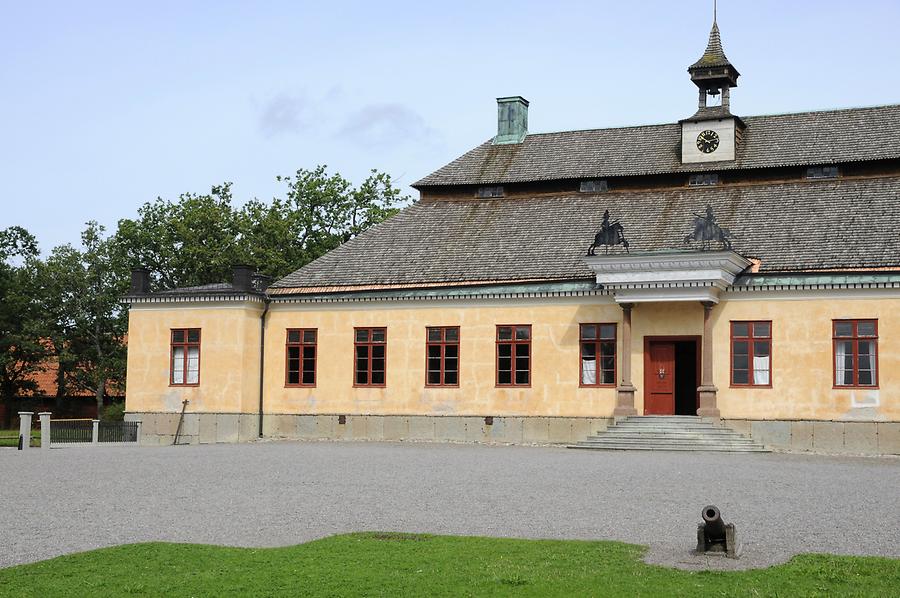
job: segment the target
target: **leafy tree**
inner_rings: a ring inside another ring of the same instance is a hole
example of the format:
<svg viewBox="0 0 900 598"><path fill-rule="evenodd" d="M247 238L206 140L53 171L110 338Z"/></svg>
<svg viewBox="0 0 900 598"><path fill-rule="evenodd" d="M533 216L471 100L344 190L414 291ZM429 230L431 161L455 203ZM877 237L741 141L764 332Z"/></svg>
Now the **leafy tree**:
<svg viewBox="0 0 900 598"><path fill-rule="evenodd" d="M32 376L43 369L42 365L48 354L48 349L42 341L45 335L44 322L36 299L37 285L30 262L38 256L36 239L22 227L11 227L0 231L0 306L0 391L5 408L4 427L10 427L15 407L14 401L15 397L32 393L38 389Z"/></svg>
<svg viewBox="0 0 900 598"><path fill-rule="evenodd" d="M402 196L398 188L393 187L390 175L372 170L370 176L357 188L351 193L351 204L348 211L349 228L345 231L342 243L367 229L395 215L399 210L398 205L409 200L409 196Z"/></svg>
<svg viewBox="0 0 900 598"><path fill-rule="evenodd" d="M294 175L276 178L286 184L286 195L267 202L253 199L239 209L233 208L230 182L215 186L208 195L184 194L177 201L157 200L142 207L136 220L120 220L114 244L116 268L124 276L129 268L140 265L148 268L153 275L155 284L166 289L229 280L232 265L239 263L253 264L265 275L281 277L317 258L371 226L398 212L397 206L408 199L393 185L389 175L375 171L357 188L338 174L328 174L325 165L311 170L298 170Z"/></svg>
<svg viewBox="0 0 900 598"><path fill-rule="evenodd" d="M269 205L254 199L247 203L241 213L241 254L245 256L244 263L256 264L263 274L277 278L283 276L325 254L370 227L388 218L398 212L398 205L410 199L393 186L390 175L373 170L368 178L356 188L339 174L329 175L325 166L319 166L313 170L299 170L292 176L281 176L276 179L286 184L288 190L284 199L275 198Z"/></svg>
<svg viewBox="0 0 900 598"><path fill-rule="evenodd" d="M36 284L35 297L39 304L44 324L42 328L45 334L44 342L52 358L56 360L56 407L60 408L63 400L69 393L68 383L70 375L74 368L76 360L68 349L74 332L75 322L71 307L80 288L77 281L81 265L81 253L69 245L62 245L54 249L46 261L35 259L30 260L29 264L33 269Z"/></svg>
<svg viewBox="0 0 900 598"><path fill-rule="evenodd" d="M82 250L68 245L55 247L48 259L36 268L41 285L39 294L48 342L59 360L61 381L68 389L89 392L95 396L99 415L102 411L104 398L109 384L120 384L124 381L125 361L124 335L127 323L120 299L127 290L127 278L114 269L115 258L112 248L112 242L104 237L105 228L91 220L82 234Z"/></svg>
<svg viewBox="0 0 900 598"><path fill-rule="evenodd" d="M138 211L138 219L124 219L119 221L113 248L115 266L124 278L130 268L140 265L149 269L158 285L164 288L198 285L225 279L237 257L238 219L232 204L231 183L214 186L209 194L203 195L188 193L181 195L177 201L159 199L143 205Z"/></svg>
<svg viewBox="0 0 900 598"><path fill-rule="evenodd" d="M374 170L357 188L338 174L329 174L325 165L311 170L297 170L295 175L277 178L286 185L285 197L266 202L253 199L239 209L234 208L230 182L214 186L208 194L183 193L175 202L159 198L140 207L137 218L120 220L115 236L105 239L104 228L91 220L82 234L82 248L60 245L43 261L39 260L36 239L20 226L0 230L0 392L7 407L5 426L11 424L14 397L37 391L34 376L51 357L59 361L57 401L74 389L94 393L100 414L107 389L111 384L124 384L126 314L119 302L128 289L130 268L139 265L149 268L158 287L173 288L227 280L235 263L255 264L263 274L279 278L315 259L397 212L398 205L409 200L392 183L390 176Z"/></svg>

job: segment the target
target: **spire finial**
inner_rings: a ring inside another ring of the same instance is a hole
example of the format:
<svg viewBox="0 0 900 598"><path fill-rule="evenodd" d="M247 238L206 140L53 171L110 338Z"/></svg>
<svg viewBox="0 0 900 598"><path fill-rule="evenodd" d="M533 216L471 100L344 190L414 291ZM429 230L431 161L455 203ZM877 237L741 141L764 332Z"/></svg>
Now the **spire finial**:
<svg viewBox="0 0 900 598"><path fill-rule="evenodd" d="M710 95L717 95L720 89L736 87L739 74L725 55L722 45L721 36L717 22L717 16L718 0L713 0L713 22L709 34L708 44L705 51L699 60L690 66L688 70L691 75L692 81L705 92L717 92ZM723 96L723 105L725 100Z"/></svg>

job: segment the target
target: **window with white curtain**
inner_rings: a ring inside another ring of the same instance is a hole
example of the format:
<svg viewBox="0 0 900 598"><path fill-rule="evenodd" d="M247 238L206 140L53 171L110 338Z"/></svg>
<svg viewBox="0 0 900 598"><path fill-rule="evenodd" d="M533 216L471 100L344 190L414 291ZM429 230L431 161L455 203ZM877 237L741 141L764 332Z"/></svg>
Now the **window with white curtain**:
<svg viewBox="0 0 900 598"><path fill-rule="evenodd" d="M616 378L616 323L607 324L580 324L580 333L581 381L581 386L615 386Z"/></svg>
<svg viewBox="0 0 900 598"><path fill-rule="evenodd" d="M170 384L174 386L183 385L199 385L200 339L200 329L171 329Z"/></svg>
<svg viewBox="0 0 900 598"><path fill-rule="evenodd" d="M833 320L834 375L834 386L839 387L874 387L878 385L877 368L877 353L878 333L877 320Z"/></svg>
<svg viewBox="0 0 900 598"><path fill-rule="evenodd" d="M772 322L768 321L731 321L731 386L748 386L771 387Z"/></svg>

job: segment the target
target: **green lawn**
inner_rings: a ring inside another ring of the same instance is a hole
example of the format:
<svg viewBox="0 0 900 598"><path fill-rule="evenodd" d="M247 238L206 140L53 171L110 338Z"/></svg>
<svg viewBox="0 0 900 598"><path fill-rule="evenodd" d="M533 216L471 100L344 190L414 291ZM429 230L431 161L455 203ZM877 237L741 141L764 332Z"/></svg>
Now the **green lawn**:
<svg viewBox="0 0 900 598"><path fill-rule="evenodd" d="M17 447L18 443L19 429L11 430L0 429L0 447ZM31 430L31 446L40 446L40 430Z"/></svg>
<svg viewBox="0 0 900 598"><path fill-rule="evenodd" d="M157 543L127 545L61 557L43 562L0 570L0 596L119 596L128 595L219 596L226 595L271 596L315 595L320 596L827 596L844 595L891 597L900 587L900 559L803 555L774 568L732 573L688 572L643 564L643 547L612 542L546 541L372 533L336 536L292 547L273 549L248 549Z"/></svg>

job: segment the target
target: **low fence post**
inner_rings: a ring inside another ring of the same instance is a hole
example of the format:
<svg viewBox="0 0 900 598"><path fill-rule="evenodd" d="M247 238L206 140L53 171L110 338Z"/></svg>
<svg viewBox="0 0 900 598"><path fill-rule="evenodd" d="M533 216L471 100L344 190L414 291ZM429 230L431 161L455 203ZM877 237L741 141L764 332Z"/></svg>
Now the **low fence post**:
<svg viewBox="0 0 900 598"><path fill-rule="evenodd" d="M19 443L19 450L25 450L30 448L31 436L31 431L33 412L19 412L18 414L20 418Z"/></svg>
<svg viewBox="0 0 900 598"><path fill-rule="evenodd" d="M50 428L51 424L50 422L51 412L39 412L41 435L41 449L49 449L51 445L51 432Z"/></svg>
<svg viewBox="0 0 900 598"><path fill-rule="evenodd" d="M141 447L142 436L141 438L142 432L142 422L137 420L136 425L136 444Z"/></svg>
<svg viewBox="0 0 900 598"><path fill-rule="evenodd" d="M92 422L92 444L99 444L99 420L95 418Z"/></svg>

